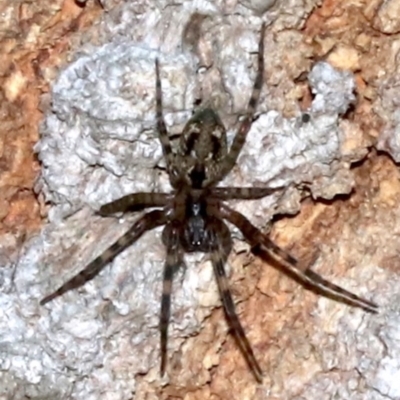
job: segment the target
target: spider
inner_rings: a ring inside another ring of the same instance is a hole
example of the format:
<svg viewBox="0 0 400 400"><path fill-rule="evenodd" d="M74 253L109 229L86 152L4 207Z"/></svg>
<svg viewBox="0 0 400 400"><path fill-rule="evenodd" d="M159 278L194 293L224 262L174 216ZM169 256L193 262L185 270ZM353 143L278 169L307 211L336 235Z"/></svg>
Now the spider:
<svg viewBox="0 0 400 400"><path fill-rule="evenodd" d="M288 274L305 286L327 296L371 312L377 312L377 305L331 283L309 269L302 268L298 260L276 245L244 216L226 205L224 201L234 199L259 199L270 194L277 189L254 187L215 187L233 168L252 124L263 84L265 23L261 29L257 59L258 69L246 112L229 149L227 145L226 130L218 115L212 108L206 107L198 109L184 126L177 149L173 151L163 115L162 96L159 61L155 59L156 91L156 124L170 181L173 188L172 193L154 193L142 192L130 194L100 207L99 214L109 215L119 212L153 209L140 217L125 234L75 276L52 293L41 300L40 305L45 304L68 291L79 287L95 277L111 260L141 237L147 231L163 225L162 241L166 249L166 260L163 273L160 320L161 376L165 374L167 359L167 334L170 317L171 294L173 278L178 269L184 266L184 253L197 252L209 253L228 325L251 371L258 382L262 382L262 371L236 313L224 266L232 249L231 233L224 220L238 227L253 250L261 249L278 258Z"/></svg>

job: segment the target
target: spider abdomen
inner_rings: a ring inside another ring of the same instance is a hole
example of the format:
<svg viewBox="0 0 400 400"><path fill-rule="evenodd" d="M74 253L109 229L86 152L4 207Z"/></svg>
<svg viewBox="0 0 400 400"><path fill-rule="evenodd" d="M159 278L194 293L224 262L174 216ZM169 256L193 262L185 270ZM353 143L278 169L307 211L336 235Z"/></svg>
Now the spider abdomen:
<svg viewBox="0 0 400 400"><path fill-rule="evenodd" d="M205 252L209 251L209 237L207 216L206 209L207 204L204 199L194 200L193 198L189 198L186 204L185 223L181 232L181 241L183 249L187 252L194 252L196 251Z"/></svg>
<svg viewBox="0 0 400 400"><path fill-rule="evenodd" d="M182 240L182 246L186 252L193 252L197 251L204 252L209 252L209 247L208 232L205 221L200 217L192 217L188 222L183 231Z"/></svg>

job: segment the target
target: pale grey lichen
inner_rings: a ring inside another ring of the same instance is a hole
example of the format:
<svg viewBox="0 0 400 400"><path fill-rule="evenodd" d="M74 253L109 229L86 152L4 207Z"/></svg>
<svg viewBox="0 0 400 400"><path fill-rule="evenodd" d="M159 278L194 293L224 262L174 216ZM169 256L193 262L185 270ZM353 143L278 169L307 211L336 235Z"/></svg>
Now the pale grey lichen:
<svg viewBox="0 0 400 400"><path fill-rule="evenodd" d="M127 2L111 9L111 2L103 1L108 10L99 27L102 46L85 45L77 54L74 61L61 72L52 89L52 104L45 117L36 149L42 164L42 172L37 187L51 205L49 222L38 236L27 243L15 267L1 269L4 290L0 291L0 394L11 398L92 399L104 398L129 399L135 391L137 374L149 374L150 379L158 379L159 361L158 321L162 270L165 256L158 229L145 235L81 290L70 292L43 308L38 305L39 300L82 268L129 227L133 217L117 220L100 218L93 213L100 205L130 192L169 190L168 180L163 167L162 153L155 129L155 58L160 57L165 117L172 132L179 132L191 114L193 103L198 93L212 94L200 89L196 74L196 54L181 51L183 29L193 12L207 13L213 22L205 35L212 40L213 65L200 80L204 88L217 77L221 82L221 99L212 100L226 108L220 110L222 117L243 113L251 92L261 19L245 7L240 6L240 12L227 15L224 1L183 1L179 5L166 0L162 2ZM314 197L331 198L339 193L348 193L353 185L348 163L341 161L341 142L345 140L339 119L353 100L353 78L351 74L337 71L327 63L315 65L309 77L315 98L309 111L310 122L302 122L300 110L292 119L286 119L278 111L266 109L267 86L262 94L258 118L254 123L236 169L223 183L233 185L288 186L287 190L257 202L240 202L235 206L261 227L275 212L296 213L299 209L301 196L296 186L308 185ZM174 286L172 326L170 330L170 355L184 338L200 330L204 319L218 303L218 293L205 255L188 256L183 284ZM316 2L290 1L289 11L264 19L283 27L300 27ZM238 124L229 123L230 141ZM198 295L205 292L214 294L206 298Z"/></svg>
<svg viewBox="0 0 400 400"><path fill-rule="evenodd" d="M379 95L380 95L375 104L376 112L380 115L384 122L383 132L380 135L377 142L377 148L390 154L398 164L400 161L400 97L399 95L400 81L398 76L392 76L384 81L383 81L379 88Z"/></svg>

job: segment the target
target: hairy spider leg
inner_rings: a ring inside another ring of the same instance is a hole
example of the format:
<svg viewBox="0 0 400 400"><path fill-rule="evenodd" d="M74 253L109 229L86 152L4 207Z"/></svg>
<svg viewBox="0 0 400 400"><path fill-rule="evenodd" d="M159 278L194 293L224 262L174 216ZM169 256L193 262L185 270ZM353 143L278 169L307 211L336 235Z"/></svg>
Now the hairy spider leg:
<svg viewBox="0 0 400 400"><path fill-rule="evenodd" d="M175 189L178 182L178 176L177 172L174 168L174 154L172 150L171 144L163 115L162 93L161 78L160 80L159 61L157 57L155 61L156 77L156 112L157 128L164 155L171 184Z"/></svg>
<svg viewBox="0 0 400 400"><path fill-rule="evenodd" d="M313 286L322 292L325 290L327 297L331 296L332 298L336 297L342 299L346 303L353 306L357 306L369 312L378 313L378 305L375 303L362 298L326 280L318 274L310 269L305 269L307 270L301 272L305 275L304 284Z"/></svg>
<svg viewBox="0 0 400 400"><path fill-rule="evenodd" d="M241 351L255 378L258 382L262 382L262 371L255 357L254 353L236 313L235 306L230 290L224 266L226 262L232 247L232 243L229 229L222 220L216 219L212 222L215 227L210 233L212 242L211 247L211 259L223 306L226 318L233 335Z"/></svg>
<svg viewBox="0 0 400 400"><path fill-rule="evenodd" d="M137 221L133 225L125 234L114 243L102 254L90 263L79 273L73 277L55 291L41 300L39 305L43 305L71 290L76 289L92 279L112 260L120 253L135 242L143 233L156 227L165 224L167 220L167 212L164 210L154 210L144 215Z"/></svg>
<svg viewBox="0 0 400 400"><path fill-rule="evenodd" d="M259 199L267 196L279 190L284 189L284 187L269 188L249 187L214 187L210 189L210 195L215 198L219 200L234 200L238 199L245 200Z"/></svg>
<svg viewBox="0 0 400 400"><path fill-rule="evenodd" d="M139 192L137 193L129 194L118 199L103 205L99 208L98 214L105 216L119 212L134 211L139 211L151 207L162 207L166 206L169 201L173 199L173 194L162 193L144 192Z"/></svg>
<svg viewBox="0 0 400 400"><path fill-rule="evenodd" d="M304 271L301 268L298 261L293 257L275 244L258 229L250 223L248 219L241 214L237 212L225 205L222 206L220 212L221 216L239 228L248 242L253 247L257 245L263 246L267 251L280 257L283 261L282 266L292 275L305 285L310 287L326 296L339 300L350 305L362 308L370 312L376 313L379 307L374 303L360 297L326 280L316 273L308 269Z"/></svg>
<svg viewBox="0 0 400 400"><path fill-rule="evenodd" d="M163 241L166 247L167 252L166 257L166 262L164 267L163 282L163 288L161 300L160 327L161 341L160 340L161 354L161 361L160 372L161 376L164 376L167 362L167 351L168 329L170 318L171 296L174 273L184 264L183 255L183 251L179 243L178 231L168 225L167 225L163 233Z"/></svg>
<svg viewBox="0 0 400 400"><path fill-rule="evenodd" d="M258 68L256 78L254 82L252 94L249 100L245 116L234 138L229 151L224 161L223 161L219 172L213 180L212 183L216 183L218 181L223 179L231 170L234 166L241 150L246 140L247 135L251 127L263 84L264 64L264 38L266 29L266 25L264 22L262 25L259 43L258 56Z"/></svg>

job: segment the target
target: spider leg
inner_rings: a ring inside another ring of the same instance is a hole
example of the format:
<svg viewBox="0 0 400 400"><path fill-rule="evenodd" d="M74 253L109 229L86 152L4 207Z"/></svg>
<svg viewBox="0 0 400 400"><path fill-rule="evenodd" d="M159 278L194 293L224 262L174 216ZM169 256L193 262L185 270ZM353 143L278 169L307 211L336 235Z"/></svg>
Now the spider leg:
<svg viewBox="0 0 400 400"><path fill-rule="evenodd" d="M255 227L251 224L249 220L241 214L224 205L220 208L220 216L224 218L239 228L248 242L253 247L260 245L271 253L280 257L283 261L282 265L290 274L304 285L310 287L324 295L336 299L353 306L362 308L370 312L376 313L379 307L374 303L360 297L326 280L310 269L302 270L300 263L296 259L273 243L269 238L264 235Z"/></svg>
<svg viewBox="0 0 400 400"><path fill-rule="evenodd" d="M249 100L246 113L236 134L231 145L229 152L220 168L220 170L216 177L214 178L213 183L222 179L234 166L241 150L245 142L248 133L251 127L255 112L259 99L263 83L264 65L264 39L266 28L265 22L262 25L260 36L258 54L258 69L256 78L254 82L252 94Z"/></svg>
<svg viewBox="0 0 400 400"><path fill-rule="evenodd" d="M156 112L157 128L159 136L160 141L162 146L164 158L165 158L167 166L167 170L169 175L172 186L175 187L177 182L177 174L174 168L174 154L172 150L171 144L163 115L162 95L161 78L160 80L159 61L157 57L155 61L156 75Z"/></svg>
<svg viewBox="0 0 400 400"><path fill-rule="evenodd" d="M121 252L132 244L145 232L163 224L167 221L167 212L164 210L154 210L144 215L137 221L133 225L126 233L113 244L102 254L90 263L80 272L52 293L45 297L40 301L40 305L43 305L71 290L76 289L95 277L105 266Z"/></svg>
<svg viewBox="0 0 400 400"><path fill-rule="evenodd" d="M119 212L132 211L138 211L150 207L161 207L166 206L168 202L173 198L173 194L162 193L140 192L127 195L120 198L109 203L105 204L101 206L98 212L99 214L104 216L112 214Z"/></svg>
<svg viewBox="0 0 400 400"><path fill-rule="evenodd" d="M167 226L163 234L164 241L167 251L166 261L164 269L163 280L163 289L161 301L160 326L161 340L161 363L160 372L161 376L164 376L167 362L167 351L168 329L170 318L171 294L173 277L178 268L184 264L183 257L183 253L178 241L178 233Z"/></svg>
<svg viewBox="0 0 400 400"><path fill-rule="evenodd" d="M210 195L220 200L227 200L242 199L242 200L259 199L265 197L275 192L284 188L284 187L269 188L249 187L214 187L210 189Z"/></svg>
<svg viewBox="0 0 400 400"><path fill-rule="evenodd" d="M242 353L254 376L258 382L262 382L262 371L256 359L253 351L242 326L236 313L235 306L229 287L228 280L224 267L232 246L231 238L229 230L225 224L221 220L216 220L214 224L218 224L215 230L211 232L211 239L212 243L211 248L211 258L225 314L228 324L237 343ZM213 232L219 232L218 236Z"/></svg>

